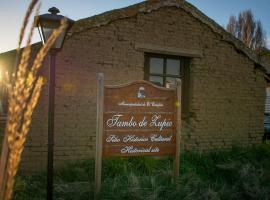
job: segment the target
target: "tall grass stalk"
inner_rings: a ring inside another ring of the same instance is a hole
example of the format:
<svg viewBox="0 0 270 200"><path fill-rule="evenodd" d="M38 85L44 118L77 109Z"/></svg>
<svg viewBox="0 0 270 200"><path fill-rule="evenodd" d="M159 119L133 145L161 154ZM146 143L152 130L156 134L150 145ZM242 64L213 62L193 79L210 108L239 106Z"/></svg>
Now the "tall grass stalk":
<svg viewBox="0 0 270 200"><path fill-rule="evenodd" d="M30 64L31 50L31 45L32 37L35 25L33 21L30 32L27 39L26 47L20 53L23 39L25 38L25 31L30 19L31 14L35 12L36 16L39 12L40 4L39 0L32 0L29 6L25 16L19 37L17 52L17 56L14 68L15 70L15 77L11 80L7 77L6 84L8 88L8 116L2 148L0 168L0 200L11 200L15 176L16 176L21 158L21 156L31 123L32 115L38 101L44 81L43 77L37 75L43 61L49 50L57 38L66 27L66 20L63 20L59 28L55 30L49 39L40 50L37 54L32 65Z"/></svg>

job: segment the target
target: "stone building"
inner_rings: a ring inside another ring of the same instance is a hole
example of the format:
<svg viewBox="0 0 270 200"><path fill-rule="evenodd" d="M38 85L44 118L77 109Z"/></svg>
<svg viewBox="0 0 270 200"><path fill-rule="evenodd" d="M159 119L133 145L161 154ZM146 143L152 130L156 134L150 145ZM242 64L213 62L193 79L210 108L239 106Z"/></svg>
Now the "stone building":
<svg viewBox="0 0 270 200"><path fill-rule="evenodd" d="M65 42L62 50L57 56L56 67L55 140L55 165L60 165L64 162L90 158L94 156L95 146L96 114L96 81L97 73L104 73L105 83L111 85L129 82L142 79L149 80L159 85L166 86L166 82L174 84L175 78L181 78L183 82L183 107L182 120L183 124L181 149L203 151L218 148L229 148L236 144L245 146L260 143L263 135L263 124L265 97L265 70L256 55L241 42L196 8L184 0L150 0L126 8L110 11L99 15L76 21ZM26 170L46 169L47 155L47 118L48 86L44 87L40 101L34 114L31 131L23 155L22 168ZM46 59L42 71L43 75L47 76L48 62Z"/></svg>
<svg viewBox="0 0 270 200"><path fill-rule="evenodd" d="M265 113L266 115L270 115L270 50L263 48L259 55L260 63L262 63L265 67L266 71L266 75L265 76L267 84L266 87L266 92L265 109Z"/></svg>

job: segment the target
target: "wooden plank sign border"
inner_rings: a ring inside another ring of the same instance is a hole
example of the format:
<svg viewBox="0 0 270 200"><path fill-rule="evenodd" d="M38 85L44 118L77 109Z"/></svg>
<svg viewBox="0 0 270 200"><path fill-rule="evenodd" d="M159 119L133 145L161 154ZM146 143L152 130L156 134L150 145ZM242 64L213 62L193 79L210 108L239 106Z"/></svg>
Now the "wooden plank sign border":
<svg viewBox="0 0 270 200"><path fill-rule="evenodd" d="M136 81L129 84L125 84L116 86L104 86L104 75L99 73L97 79L97 118L96 141L95 174L95 196L100 192L101 185L102 157L123 156L157 156L170 155L174 156L174 176L176 179L179 175L180 150L181 130L181 108L180 104L181 96L181 81L177 80L177 88L166 88L157 86L147 81Z"/></svg>

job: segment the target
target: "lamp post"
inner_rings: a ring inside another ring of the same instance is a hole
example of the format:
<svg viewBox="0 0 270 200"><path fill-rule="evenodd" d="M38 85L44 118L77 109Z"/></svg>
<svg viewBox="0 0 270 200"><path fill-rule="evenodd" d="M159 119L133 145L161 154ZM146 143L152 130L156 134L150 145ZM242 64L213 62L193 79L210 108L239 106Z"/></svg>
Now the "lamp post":
<svg viewBox="0 0 270 200"><path fill-rule="evenodd" d="M47 200L53 200L53 164L54 148L53 150L54 144L54 114L55 84L55 68L56 54L60 51L62 47L67 33L69 29L70 29L74 22L73 20L67 18L67 27L60 35L56 40L49 53L50 57L49 78L49 96L48 119L48 140L47 175ZM53 32L54 29L56 29L60 26L61 20L66 17L57 14L60 13L59 9L53 7L48 10L51 13L36 16L36 27L38 28L41 39L44 45L49 38Z"/></svg>

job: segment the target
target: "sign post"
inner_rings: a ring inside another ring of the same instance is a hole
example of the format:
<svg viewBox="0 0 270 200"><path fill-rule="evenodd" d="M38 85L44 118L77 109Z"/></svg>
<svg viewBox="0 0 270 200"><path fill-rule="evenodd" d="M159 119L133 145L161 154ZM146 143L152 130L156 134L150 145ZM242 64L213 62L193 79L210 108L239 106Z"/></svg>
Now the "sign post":
<svg viewBox="0 0 270 200"><path fill-rule="evenodd" d="M176 137L176 148L174 162L174 177L176 180L179 176L180 160L180 151L181 133L181 81L179 78L177 81L177 88L176 86L177 94L177 100L176 104L177 108L177 120Z"/></svg>
<svg viewBox="0 0 270 200"><path fill-rule="evenodd" d="M97 79L97 119L96 138L96 146L95 165L95 186L94 195L96 200L97 195L100 191L101 185L102 163L102 150L103 126L103 116L104 96L104 75L99 73Z"/></svg>
<svg viewBox="0 0 270 200"><path fill-rule="evenodd" d="M159 87L147 81L138 81L128 84L113 86L104 86L103 81L103 74L98 74L97 107L97 128L96 145L95 194L99 193L101 184L101 179L102 157L106 157L119 156L123 157L134 156L158 156L169 155L174 156L174 171L173 173L175 178L179 177L180 142L181 136L181 81L177 81L177 88L169 88Z"/></svg>

